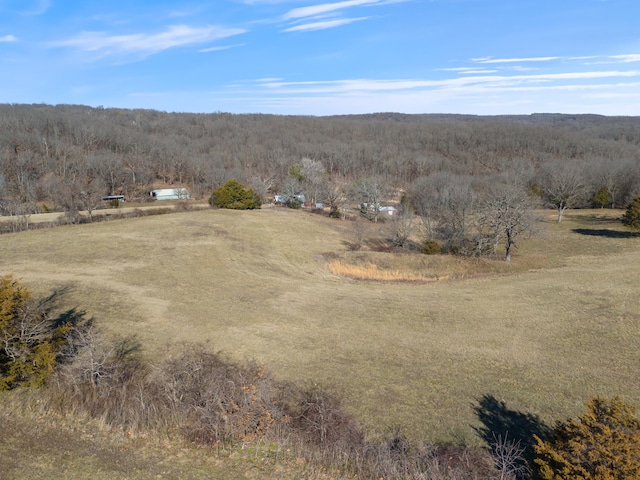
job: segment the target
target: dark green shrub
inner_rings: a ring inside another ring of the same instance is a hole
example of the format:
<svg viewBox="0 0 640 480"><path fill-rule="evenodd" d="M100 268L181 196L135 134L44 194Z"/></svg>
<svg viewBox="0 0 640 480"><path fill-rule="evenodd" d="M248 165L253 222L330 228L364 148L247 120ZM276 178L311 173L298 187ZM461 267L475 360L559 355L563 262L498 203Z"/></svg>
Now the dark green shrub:
<svg viewBox="0 0 640 480"><path fill-rule="evenodd" d="M625 213L622 218L623 224L635 230L640 230L640 196L636 196L628 207Z"/></svg>
<svg viewBox="0 0 640 480"><path fill-rule="evenodd" d="M427 240L422 244L421 249L421 253L428 255L434 255L442 253L442 247L437 241L433 240Z"/></svg>
<svg viewBox="0 0 640 480"><path fill-rule="evenodd" d="M612 203L612 198L607 187L602 185L594 195L592 200L595 206L602 208Z"/></svg>
<svg viewBox="0 0 640 480"><path fill-rule="evenodd" d="M210 205L221 208L234 209L256 209L260 208L262 203L258 194L251 189L245 189L237 180L233 179L228 181L220 187L214 190L209 200Z"/></svg>
<svg viewBox="0 0 640 480"><path fill-rule="evenodd" d="M300 199L295 196L288 196L284 203L285 206L289 208L295 209L299 209L302 207L303 203Z"/></svg>

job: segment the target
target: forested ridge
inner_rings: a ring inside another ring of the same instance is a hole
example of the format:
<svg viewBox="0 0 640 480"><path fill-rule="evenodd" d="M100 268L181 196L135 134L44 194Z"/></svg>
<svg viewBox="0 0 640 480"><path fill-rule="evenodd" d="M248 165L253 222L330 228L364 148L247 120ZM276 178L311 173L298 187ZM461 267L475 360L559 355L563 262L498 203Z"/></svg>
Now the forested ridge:
<svg viewBox="0 0 640 480"><path fill-rule="evenodd" d="M527 184L543 184L543 174L562 164L574 164L580 172L584 192L576 206L592 206L594 196L602 187L608 190L606 206L625 207L637 192L640 181L640 118L587 115L538 114L526 116L416 115L385 113L325 117L214 113L210 114L174 113L67 105L28 105L0 104L0 196L3 214L16 214L25 209L34 212L46 205L48 209L65 210L70 202L68 196L74 192L78 209L102 195L125 195L128 200L146 200L150 189L163 186L187 186L195 197L207 198L211 191L233 177L265 197L284 191L293 166L311 158L329 180L346 185L371 177L396 190L407 189L429 177L445 174L454 182L458 176L483 180L515 169L526 174Z"/></svg>

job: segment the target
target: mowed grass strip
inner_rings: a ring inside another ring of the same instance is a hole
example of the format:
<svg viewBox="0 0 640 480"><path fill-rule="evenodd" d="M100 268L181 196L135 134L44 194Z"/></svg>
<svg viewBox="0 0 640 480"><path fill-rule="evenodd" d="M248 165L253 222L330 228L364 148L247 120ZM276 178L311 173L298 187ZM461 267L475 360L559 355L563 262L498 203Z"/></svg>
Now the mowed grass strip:
<svg viewBox="0 0 640 480"><path fill-rule="evenodd" d="M238 359L253 358L264 363L280 378L326 385L344 397L345 403L374 436L398 425L412 436L438 441L479 443L472 426L477 425L473 407L484 394L504 400L510 408L538 415L547 422L577 414L590 394L621 395L640 406L640 382L636 381L640 358L639 237L628 234L610 212L569 212L561 224L554 223L551 211L542 236L521 241L510 265L500 260L348 251L351 223L278 207L246 212L208 210L2 235L1 273L11 273L42 293L67 285L69 302L95 316L101 326L115 335L137 334L150 357L170 354L173 346L182 342L203 342ZM429 278L450 276L445 282L361 281L331 272L330 261L354 265L376 264L376 271L392 271Z"/></svg>

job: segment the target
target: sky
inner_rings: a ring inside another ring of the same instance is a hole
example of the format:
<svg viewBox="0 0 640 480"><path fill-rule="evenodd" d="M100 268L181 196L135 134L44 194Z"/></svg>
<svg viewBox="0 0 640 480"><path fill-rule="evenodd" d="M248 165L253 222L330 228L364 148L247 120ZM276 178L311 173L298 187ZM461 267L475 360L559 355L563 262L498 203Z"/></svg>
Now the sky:
<svg viewBox="0 0 640 480"><path fill-rule="evenodd" d="M417 113L454 113L484 115L547 113L590 113L606 115L640 115L640 0L216 0L135 0L108 2L89 0L0 0L0 103L78 104L109 108L142 108L173 112L198 112L265 113L287 115L323 115L386 112Z"/></svg>

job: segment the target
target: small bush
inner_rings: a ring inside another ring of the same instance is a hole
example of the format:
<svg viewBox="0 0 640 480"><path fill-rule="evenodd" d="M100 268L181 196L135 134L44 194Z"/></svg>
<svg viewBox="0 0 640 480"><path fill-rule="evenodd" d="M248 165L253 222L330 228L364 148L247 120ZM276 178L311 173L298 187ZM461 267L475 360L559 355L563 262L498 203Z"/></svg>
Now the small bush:
<svg viewBox="0 0 640 480"><path fill-rule="evenodd" d="M303 203L300 199L295 196L288 196L284 203L284 207L285 206L292 209L301 209L303 205Z"/></svg>
<svg viewBox="0 0 640 480"><path fill-rule="evenodd" d="M434 255L442 253L442 248L440 244L435 240L426 240L421 246L421 253L428 255Z"/></svg>

